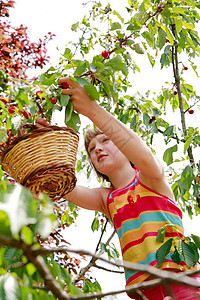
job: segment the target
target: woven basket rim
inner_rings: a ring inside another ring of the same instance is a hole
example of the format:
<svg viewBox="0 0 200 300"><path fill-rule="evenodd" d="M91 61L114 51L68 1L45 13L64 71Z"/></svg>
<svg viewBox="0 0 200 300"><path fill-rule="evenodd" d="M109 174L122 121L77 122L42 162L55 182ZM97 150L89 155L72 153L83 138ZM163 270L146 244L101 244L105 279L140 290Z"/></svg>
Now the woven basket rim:
<svg viewBox="0 0 200 300"><path fill-rule="evenodd" d="M7 153L17 144L23 140L30 138L34 138L44 134L48 132L59 131L63 131L70 132L77 137L77 138L79 142L79 137L77 133L70 127L62 127L55 125L49 125L51 126L39 128L32 124L30 124L32 128L34 128L31 132L27 133L25 133L22 135L15 138L4 150L4 152L1 159L2 162L4 158ZM24 125L26 125L25 123Z"/></svg>

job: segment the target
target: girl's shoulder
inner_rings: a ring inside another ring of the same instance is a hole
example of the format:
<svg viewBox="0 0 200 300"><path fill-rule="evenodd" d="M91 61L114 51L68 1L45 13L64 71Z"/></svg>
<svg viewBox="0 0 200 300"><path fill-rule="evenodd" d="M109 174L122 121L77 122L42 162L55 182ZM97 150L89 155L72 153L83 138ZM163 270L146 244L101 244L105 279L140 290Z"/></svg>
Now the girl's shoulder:
<svg viewBox="0 0 200 300"><path fill-rule="evenodd" d="M103 210L104 210L106 215L107 215L108 218L109 216L107 205L107 199L109 194L111 190L111 187L100 187L99 190L100 193L102 198Z"/></svg>

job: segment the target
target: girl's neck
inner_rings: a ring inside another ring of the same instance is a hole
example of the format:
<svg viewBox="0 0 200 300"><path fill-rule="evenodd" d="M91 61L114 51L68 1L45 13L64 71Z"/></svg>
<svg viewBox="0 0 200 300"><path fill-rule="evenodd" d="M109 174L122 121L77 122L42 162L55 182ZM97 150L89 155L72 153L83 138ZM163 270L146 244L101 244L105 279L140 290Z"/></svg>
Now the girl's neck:
<svg viewBox="0 0 200 300"><path fill-rule="evenodd" d="M114 190L116 190L124 187L130 183L133 179L135 176L135 169L130 165L128 166L124 166L124 168L120 168L119 170L115 170L112 175L109 176L109 178L112 184Z"/></svg>

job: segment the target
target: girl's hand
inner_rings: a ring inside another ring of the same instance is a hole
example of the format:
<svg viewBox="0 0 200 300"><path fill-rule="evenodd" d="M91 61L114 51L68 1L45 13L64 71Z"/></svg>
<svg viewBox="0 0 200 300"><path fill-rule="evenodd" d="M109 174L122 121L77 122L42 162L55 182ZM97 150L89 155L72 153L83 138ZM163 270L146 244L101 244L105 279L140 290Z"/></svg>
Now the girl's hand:
<svg viewBox="0 0 200 300"><path fill-rule="evenodd" d="M38 117L37 119L36 117L35 123L36 127L40 128L44 127L48 127L49 125L49 123L43 118Z"/></svg>
<svg viewBox="0 0 200 300"><path fill-rule="evenodd" d="M62 90L62 94L71 96L70 97L70 101L72 102L73 108L77 112L86 116L89 116L90 111L91 112L94 101L90 98L83 88L78 84L74 82L74 81L67 77L63 78L62 78L58 81L58 85L67 85L70 87L66 89L65 88Z"/></svg>

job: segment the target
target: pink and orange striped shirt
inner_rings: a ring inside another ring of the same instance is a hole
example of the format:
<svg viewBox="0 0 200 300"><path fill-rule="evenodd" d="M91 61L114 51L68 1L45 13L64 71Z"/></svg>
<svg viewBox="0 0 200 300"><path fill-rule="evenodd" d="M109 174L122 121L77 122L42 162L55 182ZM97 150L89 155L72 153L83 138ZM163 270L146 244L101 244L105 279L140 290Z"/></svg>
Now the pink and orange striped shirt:
<svg viewBox="0 0 200 300"><path fill-rule="evenodd" d="M123 188L116 190L111 189L107 200L108 210L116 231L119 237L122 252L123 260L128 262L149 265L156 267L157 262L156 257L156 251L163 244L156 242L158 230L166 224L174 224L178 229L180 233L171 227L166 227L165 241L172 237L183 235L182 213L181 211L173 200L150 189L142 184L137 176L138 170L136 169L136 173L135 177L131 183ZM150 275L146 273L125 270L126 284L127 286L147 280ZM167 257L165 261L160 268L163 269L167 269L186 270L187 268L183 260L178 266L171 258L173 251L171 248L171 252Z"/></svg>

